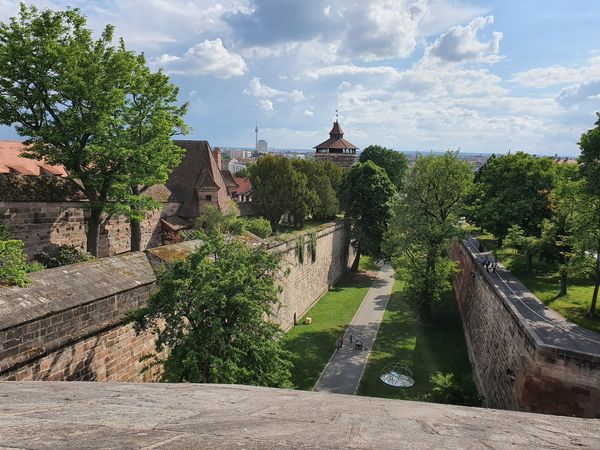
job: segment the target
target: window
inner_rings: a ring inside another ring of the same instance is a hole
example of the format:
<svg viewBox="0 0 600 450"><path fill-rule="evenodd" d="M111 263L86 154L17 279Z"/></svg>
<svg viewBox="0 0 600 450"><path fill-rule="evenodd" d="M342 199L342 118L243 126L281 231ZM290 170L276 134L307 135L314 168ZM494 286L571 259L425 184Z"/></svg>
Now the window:
<svg viewBox="0 0 600 450"><path fill-rule="evenodd" d="M209 202L212 201L212 195L206 195L205 199Z"/></svg>

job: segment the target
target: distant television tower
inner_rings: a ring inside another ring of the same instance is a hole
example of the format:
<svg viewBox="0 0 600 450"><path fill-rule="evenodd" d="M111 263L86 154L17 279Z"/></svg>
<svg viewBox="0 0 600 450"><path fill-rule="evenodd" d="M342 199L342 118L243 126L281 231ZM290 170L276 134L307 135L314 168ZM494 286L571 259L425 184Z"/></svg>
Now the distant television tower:
<svg viewBox="0 0 600 450"><path fill-rule="evenodd" d="M258 127L256 123L255 132L255 150L258 150Z"/></svg>

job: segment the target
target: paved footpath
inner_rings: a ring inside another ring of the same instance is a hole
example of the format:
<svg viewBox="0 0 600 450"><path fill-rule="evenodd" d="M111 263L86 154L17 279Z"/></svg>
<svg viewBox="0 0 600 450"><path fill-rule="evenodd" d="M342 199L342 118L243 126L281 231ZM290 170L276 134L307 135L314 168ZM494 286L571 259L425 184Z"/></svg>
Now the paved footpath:
<svg viewBox="0 0 600 450"><path fill-rule="evenodd" d="M394 282L394 270L389 266L384 266L379 272L355 316L344 337L343 347L335 351L314 387L314 391L354 395L357 390L369 357L370 351L375 340ZM354 337L353 342L359 337L362 341L364 350L360 351L354 350L354 345L350 343L350 336Z"/></svg>

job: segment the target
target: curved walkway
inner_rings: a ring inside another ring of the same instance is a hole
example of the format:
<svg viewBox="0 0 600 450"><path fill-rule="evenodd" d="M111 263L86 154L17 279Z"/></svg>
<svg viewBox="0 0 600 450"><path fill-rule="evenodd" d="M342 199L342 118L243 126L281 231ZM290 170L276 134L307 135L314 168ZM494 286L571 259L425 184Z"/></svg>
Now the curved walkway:
<svg viewBox="0 0 600 450"><path fill-rule="evenodd" d="M333 393L355 395L368 360L369 355L377 334L394 282L394 270L389 266L384 266L379 272L344 336L342 348L335 351L317 381L313 390L317 391ZM354 344L349 341L351 336L354 343L358 337L362 341L364 349L362 351L354 350Z"/></svg>

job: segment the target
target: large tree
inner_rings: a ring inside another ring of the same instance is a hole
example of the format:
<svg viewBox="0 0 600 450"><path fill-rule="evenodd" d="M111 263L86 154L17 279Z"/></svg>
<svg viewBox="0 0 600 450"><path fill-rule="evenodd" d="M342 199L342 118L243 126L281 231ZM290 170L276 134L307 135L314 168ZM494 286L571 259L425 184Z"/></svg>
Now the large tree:
<svg viewBox="0 0 600 450"><path fill-rule="evenodd" d="M203 236L203 246L184 260L174 263L158 277L158 289L145 307L131 314L130 318L135 324L137 330L152 330L157 337L154 361L162 365L163 371L162 380L168 382L230 383L291 388L289 354L281 346L279 340L283 333L281 329L271 318L278 301L275 279L278 272L279 256L262 247L250 248L244 241L235 239L226 243L219 233Z"/></svg>
<svg viewBox="0 0 600 450"><path fill-rule="evenodd" d="M362 254L378 258L382 256L381 245L384 233L386 232L390 215L390 205L396 194L396 189L383 169L371 161L364 163L359 163L351 168L346 177L343 188L346 216L349 220L351 225L352 243L356 251L356 257L352 269L357 271Z"/></svg>
<svg viewBox="0 0 600 450"><path fill-rule="evenodd" d="M359 159L360 162L372 161L373 162L385 170L389 178L395 186L398 191L402 190L404 179L408 170L408 164L406 156L402 153L388 148L377 145L372 145L365 148L362 152Z"/></svg>
<svg viewBox="0 0 600 450"><path fill-rule="evenodd" d="M527 235L539 236L541 225L544 219L549 218L551 213L548 195L552 188L556 169L556 163L548 158L541 158L521 152L499 156L492 156L479 171L475 179L479 196L477 203L479 207L477 211L473 213L471 218L480 226L491 232L502 242L512 225L519 225Z"/></svg>
<svg viewBox="0 0 600 450"><path fill-rule="evenodd" d="M280 222L282 215L289 211L290 203L294 193L294 186L297 177L290 159L278 156L266 155L260 157L255 164L249 167L250 178L252 186L252 196L259 213L270 221L272 228Z"/></svg>
<svg viewBox="0 0 600 450"><path fill-rule="evenodd" d="M598 118L593 128L582 134L579 144L581 151L579 161L584 182L584 189L579 210L579 220L577 238L582 246L595 257L594 280L594 288L591 305L589 312L590 316L595 316L600 285L600 113L596 113Z"/></svg>
<svg viewBox="0 0 600 450"><path fill-rule="evenodd" d="M161 71L153 73L147 68L144 56L139 55L139 62L134 71L130 88L125 104L120 113L123 120L114 124L111 137L129 156L127 160L129 176L128 185L122 185L121 204L125 206L125 214L130 218L131 234L131 250L141 250L141 221L144 217L144 212L150 209L160 208L160 204L144 194L151 186L164 183L168 180L169 174L180 162L185 150L173 143L172 136L179 134L185 134L190 130L182 119L187 111L187 104L178 105L177 100L179 89L169 81L169 77Z"/></svg>
<svg viewBox="0 0 600 450"><path fill-rule="evenodd" d="M309 214L316 220L327 220L335 217L339 209L339 205L336 192L332 186L331 180L326 170L329 167L319 161L313 160L295 160L292 162L294 169L306 175L309 205Z"/></svg>
<svg viewBox="0 0 600 450"><path fill-rule="evenodd" d="M113 44L113 26L107 26L98 39L94 39L85 19L76 8L63 11L39 10L22 4L19 15L0 25L0 124L15 126L16 131L32 146L28 148L27 156L65 167L71 177L79 180L82 192L87 197L90 211L87 230L87 250L97 256L101 217L108 205L128 207L135 205L133 192L122 202L124 189L164 179L164 175L148 174L154 170L163 173L176 159L165 158L164 148L157 143L162 139L151 139L152 144L124 144L123 133L117 132L141 124L129 122L135 114L134 94L157 98L146 83L151 83L144 59L127 50L122 40L117 45ZM156 75L153 80L159 82L158 90L165 88L157 103L171 106L176 100L176 91ZM138 202L133 208L138 212L144 208L145 202ZM178 120L171 125L171 132L182 125ZM166 123L156 128L167 130L170 124ZM156 102L145 105L151 109L156 107ZM156 163L154 157L164 162ZM161 119L170 120L163 114ZM156 152L148 151L151 146Z"/></svg>
<svg viewBox="0 0 600 450"><path fill-rule="evenodd" d="M420 305L421 320L430 322L432 305L441 298L441 294L449 285L452 276L455 272L455 265L448 256L448 249L451 239L459 233L458 221L463 211L464 201L472 188L473 173L468 164L458 158L457 154L449 152L442 156L429 155L418 159L407 177L404 192L394 203L389 228L385 236L385 249L395 268L406 281L413 299Z"/></svg>

